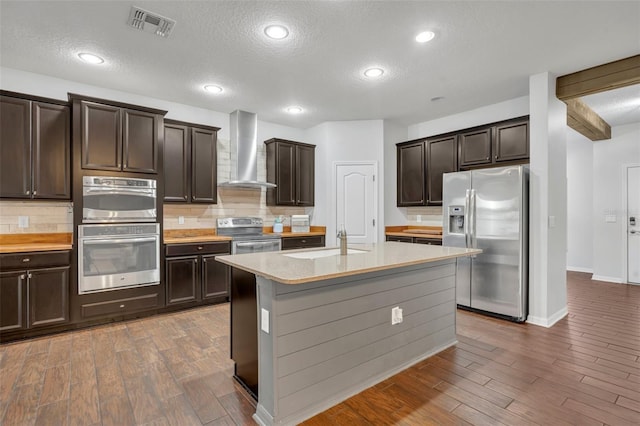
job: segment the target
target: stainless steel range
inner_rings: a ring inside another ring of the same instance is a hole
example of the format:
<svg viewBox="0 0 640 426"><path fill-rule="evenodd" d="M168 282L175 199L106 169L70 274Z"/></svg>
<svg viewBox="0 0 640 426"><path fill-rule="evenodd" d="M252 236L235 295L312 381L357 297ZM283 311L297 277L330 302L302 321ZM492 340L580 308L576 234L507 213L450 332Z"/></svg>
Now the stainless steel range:
<svg viewBox="0 0 640 426"><path fill-rule="evenodd" d="M239 269L231 268L231 357L234 362L234 377L248 392L257 402L258 392L258 331L257 308L256 281L255 275ZM281 237L276 234L263 234L263 220L259 218L243 217L245 218L221 218L217 220L217 235L232 237L232 254L239 254L274 251L279 251L281 247Z"/></svg>
<svg viewBox="0 0 640 426"><path fill-rule="evenodd" d="M260 252L279 251L281 248L281 239L279 235L275 234L263 234L263 219L251 217L240 217L232 218L221 218L217 219L217 235L232 237L232 254L238 254Z"/></svg>

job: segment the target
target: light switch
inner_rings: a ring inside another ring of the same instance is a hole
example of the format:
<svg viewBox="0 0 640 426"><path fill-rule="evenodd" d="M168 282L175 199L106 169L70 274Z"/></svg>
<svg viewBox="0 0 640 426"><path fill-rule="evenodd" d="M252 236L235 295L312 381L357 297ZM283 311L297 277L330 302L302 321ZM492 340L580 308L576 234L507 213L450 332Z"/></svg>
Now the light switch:
<svg viewBox="0 0 640 426"><path fill-rule="evenodd" d="M21 228L28 228L29 226L29 216L19 216L18 219L18 227Z"/></svg>
<svg viewBox="0 0 640 426"><path fill-rule="evenodd" d="M266 333L269 334L269 311L263 308L261 308L261 330Z"/></svg>
<svg viewBox="0 0 640 426"><path fill-rule="evenodd" d="M605 222L608 223L613 223L617 222L617 218L616 215L605 215Z"/></svg>
<svg viewBox="0 0 640 426"><path fill-rule="evenodd" d="M178 224L184 224L184 216L178 216Z"/></svg>
<svg viewBox="0 0 640 426"><path fill-rule="evenodd" d="M548 227L551 228L555 228L556 224L556 220L555 216L549 216L548 219Z"/></svg>

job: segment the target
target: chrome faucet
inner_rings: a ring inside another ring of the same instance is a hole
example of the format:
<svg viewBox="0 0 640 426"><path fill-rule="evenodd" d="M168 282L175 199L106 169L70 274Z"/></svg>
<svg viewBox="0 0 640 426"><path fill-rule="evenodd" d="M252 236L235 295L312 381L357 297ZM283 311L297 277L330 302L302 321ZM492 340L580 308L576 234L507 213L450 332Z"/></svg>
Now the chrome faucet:
<svg viewBox="0 0 640 426"><path fill-rule="evenodd" d="M340 241L340 255L347 255L347 235L346 230L344 226L344 224L342 224L338 233L337 232L337 237Z"/></svg>

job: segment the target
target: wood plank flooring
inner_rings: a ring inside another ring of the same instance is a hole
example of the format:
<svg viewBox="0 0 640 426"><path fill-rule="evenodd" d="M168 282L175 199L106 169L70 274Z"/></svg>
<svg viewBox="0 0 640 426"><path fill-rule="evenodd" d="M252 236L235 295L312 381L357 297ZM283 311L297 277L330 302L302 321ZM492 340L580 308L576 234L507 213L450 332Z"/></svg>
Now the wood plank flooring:
<svg viewBox="0 0 640 426"><path fill-rule="evenodd" d="M591 281L588 274L568 273L569 315L550 329L522 324L516 324L462 311L457 312L458 344L308 420L305 425L469 425L640 425L640 287ZM0 346L0 425L233 425L254 424L251 416L256 408L232 379L232 363L229 359L229 305L224 304L78 331Z"/></svg>

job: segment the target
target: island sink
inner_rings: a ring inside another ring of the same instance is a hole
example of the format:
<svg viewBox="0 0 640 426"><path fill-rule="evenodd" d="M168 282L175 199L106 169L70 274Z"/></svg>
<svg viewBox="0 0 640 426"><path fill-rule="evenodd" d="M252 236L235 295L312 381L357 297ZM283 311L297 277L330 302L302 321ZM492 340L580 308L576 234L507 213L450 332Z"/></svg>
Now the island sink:
<svg viewBox="0 0 640 426"><path fill-rule="evenodd" d="M284 256L299 259L311 259L322 258L332 256L340 255L340 248L333 248L331 249L327 249L308 251L294 253L284 254ZM353 249L349 248L347 251L347 254L358 254L367 253L366 250Z"/></svg>

